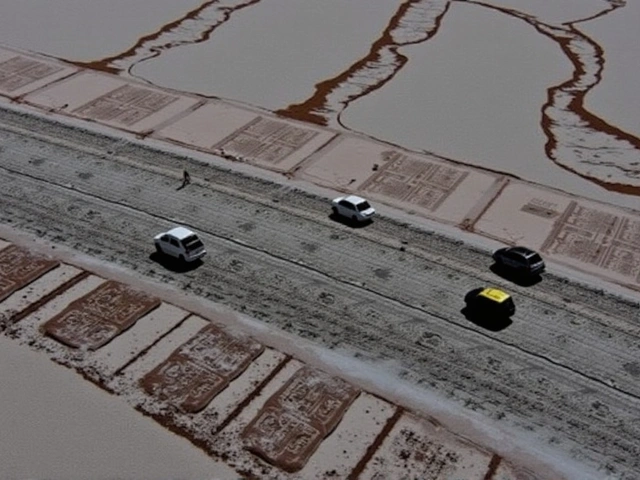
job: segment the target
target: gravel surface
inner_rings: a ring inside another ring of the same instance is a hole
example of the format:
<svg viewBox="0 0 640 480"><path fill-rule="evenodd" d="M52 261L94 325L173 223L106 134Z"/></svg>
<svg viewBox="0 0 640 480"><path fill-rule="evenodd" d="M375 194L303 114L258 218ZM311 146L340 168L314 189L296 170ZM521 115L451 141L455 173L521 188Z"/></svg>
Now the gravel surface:
<svg viewBox="0 0 640 480"><path fill-rule="evenodd" d="M132 270L137 273L224 304L267 323L330 348L351 351L355 356L373 361L395 361L403 379L429 389L510 428L515 427L580 462L616 479L640 478L640 327L637 304L549 273L542 282L528 287L512 284L490 272L491 255L473 246L384 217L363 228L351 228L328 217L327 199L278 184L189 160L192 184L179 190L185 156L51 121L0 108L0 222ZM203 264L194 270L176 271L153 255L152 236L177 222L192 227L201 234L209 252ZM510 326L494 332L472 322L461 312L465 292L484 284L503 285L513 294L518 309Z"/></svg>

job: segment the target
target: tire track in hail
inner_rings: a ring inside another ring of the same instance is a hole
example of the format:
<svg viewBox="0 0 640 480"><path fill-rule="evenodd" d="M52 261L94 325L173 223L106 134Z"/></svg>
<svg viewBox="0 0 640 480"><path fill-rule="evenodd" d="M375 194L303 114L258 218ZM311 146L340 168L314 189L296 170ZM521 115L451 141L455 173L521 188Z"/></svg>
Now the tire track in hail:
<svg viewBox="0 0 640 480"><path fill-rule="evenodd" d="M637 394L616 385L608 383L601 378L583 371L554 358L563 356L556 354L549 356L554 352L545 352L543 348L536 349L532 347L536 344L535 335L531 335L531 345L527 346L515 342L517 338L510 339L497 337L458 321L452 320L446 313L452 314L448 310L438 311L437 306L443 307L443 302L429 299L420 302L419 295L404 295L396 296L392 293L385 293L382 285L375 288L358 282L354 279L337 275L310 263L293 260L286 256L286 252L276 252L272 249L250 244L222 232L205 224L199 224L199 231L229 243L240 249L255 251L297 268L307 271L320 276L328 281L361 290L409 310L436 318L447 323L454 329L462 329L485 338L489 341L498 343L526 354L543 360L557 367L634 398L640 398ZM62 178L57 182L52 179L34 175L2 166L5 172L37 182L73 192L85 198L87 204L92 199L132 211L139 215L143 215L169 222L169 218L127 200L128 196L124 195L117 199L117 195L109 197L107 191L101 193L85 191L75 186L69 186L66 179ZM196 227L187 223L185 226ZM111 181L107 183L123 183Z"/></svg>
<svg viewBox="0 0 640 480"><path fill-rule="evenodd" d="M551 324L549 328L543 328L543 337L536 333L535 329L530 332L517 332L522 338L529 338L530 350L535 345L547 342L549 345L554 345L556 341L574 341L574 335L570 334L576 323L580 323L582 331L599 332L602 331L603 335L596 335L596 333L590 333L591 337L583 338L584 345L592 345L596 349L592 351L600 351L603 356L607 352L617 352L616 342L632 344L637 341L637 328L626 328L625 325L618 325L614 329L610 311L606 322L596 312L588 312L588 320L584 326L585 320L574 322L573 318L566 315ZM425 272L415 271L413 275L417 275L418 283L425 287L422 289L411 289L396 288L394 296L414 305L443 310L443 298L434 299L422 293L439 291L430 279L430 274L424 275ZM291 224L290 220L296 217L296 212L280 212L279 208L273 208L270 201L265 204L263 201L256 202L253 198L239 198L236 192L222 192L221 194L231 194L231 196L248 204L259 204L263 207L267 207L266 214L264 210L260 215L263 220L260 228L263 235L266 227L271 238L278 238L280 233L277 228L273 228L272 225L277 225L281 220ZM486 273L475 269L472 271L461 265L449 262L447 258L427 254L426 256L421 254L425 252L408 252L411 267L419 257L433 266L435 261L439 266L446 266L449 270L449 279L454 272L457 276L468 276L480 280L478 283L495 282L495 279ZM360 259L349 269L348 275L340 275L343 280L347 279L353 282L367 277L367 283L378 291L386 291L395 282L392 274L389 284L387 280L379 281L375 275L371 275L372 268L360 268L360 264L370 263L365 255L354 254L353 260ZM534 305L533 298L538 304L541 302L549 306L552 312L559 308L582 317L586 312L582 308L576 309L570 304L539 294L537 291L516 288L517 293L529 297L523 305L529 304ZM300 250L291 250L291 244L285 249L280 248L279 242L271 246L271 251L278 251L282 256L311 260L317 268L332 272L335 267L330 262L324 264L313 256L305 255L304 251L300 257ZM454 280L448 280L448 290L444 293L447 300L444 303L455 306L460 299L455 295L452 297L451 292L465 291L476 285L469 285L468 282L462 284ZM188 207L184 211L174 210L174 215L183 215L187 218L190 216L190 208L197 208L202 210L208 201L201 197L209 195L200 193L200 189L194 191L190 197L194 204L188 202ZM218 215L216 228L224 233L239 238L244 238L245 242L252 243L251 235L244 235L232 222L222 222ZM140 167L130 171L131 177L121 171L117 177L110 174L111 179L107 182L125 186L133 178L144 181L136 172ZM373 248L373 244L386 247L389 253L397 250L396 246L383 242L381 244L380 239L370 237L366 231L360 232L359 237L366 237L366 241L371 242L368 248ZM333 258L339 253L339 247L331 248L332 242L327 240L322 249L321 256ZM626 383L622 372L610 375L600 374L602 378L616 383ZM378 270L387 269L393 271L393 262L381 263L383 259L376 260ZM631 367L625 369L626 373L635 364L630 360L624 363L622 352L615 357L622 366L630 365ZM13 162L7 157L6 162L13 163L17 169L18 165L27 166L30 163L26 157L21 160L17 159ZM303 228L301 223L306 219L300 218L294 222L297 229L307 231L309 227ZM74 171L65 173L69 178L60 177L59 183L63 184L75 175ZM456 309L445 309L448 316L456 318ZM179 204L184 197L176 197L170 203ZM313 229L314 233L322 234L316 230L324 228L319 224ZM86 170L91 168L89 165L75 165ZM95 184L91 187L95 193L100 186ZM609 332L617 328L620 331L614 335ZM57 167L53 178L62 171ZM536 307L538 311L544 311L546 307ZM394 261L403 261L394 254ZM365 238L358 238L359 243L365 242ZM532 325L534 327L540 323L535 321ZM283 237L282 244L287 243ZM440 277L446 273L439 272ZM15 153L10 147L8 151ZM545 348L539 348L540 351L546 350ZM64 170L65 165L59 165ZM532 322L525 322L527 326ZM265 221L264 216L269 216ZM233 218L233 214L227 217ZM513 289L513 285L507 287ZM558 352L564 353L564 349ZM293 236L297 238L294 231ZM507 336L512 336L507 332ZM108 190L105 193L110 194Z"/></svg>
<svg viewBox="0 0 640 480"><path fill-rule="evenodd" d="M402 361L414 369L412 377L439 383L439 389L460 400L458 392L475 399L467 401L469 406L483 410L491 408L485 403L492 402L493 412L507 410L513 415L523 415L527 420L543 428L545 423L537 413L541 403L548 404L543 413L555 419L554 428L597 454L600 442L605 442L614 453L628 452L621 457L633 465L634 453L633 433L621 428L605 428L601 419L594 417L580 408L564 405L564 399L543 395L546 390L532 392L526 378L507 378L501 370L490 372L479 369L472 355L449 358L436 351L430 352L413 343L412 339L389 334L389 330L381 326L387 317L383 314L377 329L363 329L358 318L353 318L354 331L348 336L344 337L344 329L352 318L345 318L339 303L328 305L305 293L287 273L301 272L299 265L281 264L279 268L261 266L256 264L275 262L270 255L261 254L264 260L247 263L254 273L244 272L245 278L238 276L236 271L219 269L223 265L209 266L185 281L168 277L167 283L178 283L182 289L191 280L209 281L209 291L205 288L201 294L219 291L230 297L237 288L247 292L243 298L222 298L236 307L250 298L255 304L249 306L250 315L264 302L277 304L279 309L259 318L283 326L283 316L300 323L300 329L308 327L307 333L299 330L306 338L313 338L317 341L325 330L329 330L342 341L369 351L379 352L383 358L395 358L401 352ZM34 205L33 218L37 219L39 227L67 222L72 237L95 239L105 246L125 244L137 258L136 269L144 274L145 262L140 262L149 253L115 224L104 232L105 238L101 240L91 233L96 229L78 210L75 214L77 219L54 210L55 202L48 202L43 206ZM78 192L52 185L51 198L64 205L60 192L71 198ZM122 216L119 212L132 210L115 202L96 209L113 211L111 218ZM350 285L336 285L330 290L344 298L349 297ZM24 200L32 197L16 190L12 195L21 209L25 209ZM285 283L279 286L271 284L272 277L277 270L282 270L281 278ZM397 311L406 307L385 302L386 306L381 311ZM86 221L79 232L75 227L79 217ZM8 182L6 191L10 194L16 182ZM369 293L362 289L353 289L363 295L364 301ZM144 223L148 223L138 212L130 211ZM82 245L82 249L91 249L94 245ZM496 394L505 401L496 403ZM41 191L41 186L34 184L33 189ZM118 256L112 260L123 263ZM472 332L464 332L462 336L467 337ZM589 435L589 441L585 442L584 435ZM41 234L48 235L46 228ZM64 240L75 242L73 238ZM241 244L233 248L245 247Z"/></svg>

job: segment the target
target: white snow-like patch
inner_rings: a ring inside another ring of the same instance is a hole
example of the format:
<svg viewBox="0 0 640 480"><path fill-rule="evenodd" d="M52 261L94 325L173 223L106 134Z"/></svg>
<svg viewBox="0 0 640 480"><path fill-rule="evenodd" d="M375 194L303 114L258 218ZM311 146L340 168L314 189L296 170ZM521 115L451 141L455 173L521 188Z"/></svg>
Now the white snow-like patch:
<svg viewBox="0 0 640 480"><path fill-rule="evenodd" d="M163 303L158 308L141 318L129 329L119 335L106 345L97 350L92 359L103 376L110 377L119 369L134 359L143 351L154 343L188 316L189 312L169 304Z"/></svg>
<svg viewBox="0 0 640 480"><path fill-rule="evenodd" d="M395 406L381 399L366 393L361 393L347 411L335 431L324 440L305 466L297 475L297 478L321 480L333 476L337 478L346 478L366 452L368 447L375 441L376 436L380 434L386 423L396 410ZM387 478L401 478L391 476Z"/></svg>
<svg viewBox="0 0 640 480"><path fill-rule="evenodd" d="M329 373L339 376L368 391L382 396L387 400L398 404L420 415L435 419L445 428L455 434L502 455L506 460L526 466L539 473L547 471L551 475L562 476L569 479L578 478L585 480L603 480L602 473L595 473L583 465L547 446L542 440L515 428L499 424L479 413L473 412L431 391L408 383L401 380L402 367L395 361L370 361L364 362L353 357L353 352L332 350L308 344L305 360L312 364L323 365Z"/></svg>
<svg viewBox="0 0 640 480"><path fill-rule="evenodd" d="M170 356L175 349L186 342L200 331L204 327L209 323L206 320L200 317L190 315L180 327L163 338L156 344L141 358L123 370L122 375L132 383L141 379L144 375Z"/></svg>
<svg viewBox="0 0 640 480"><path fill-rule="evenodd" d="M8 318L13 313L22 311L32 305L81 272L81 270L72 266L63 264L32 282L28 285L17 291L0 303L0 318Z"/></svg>

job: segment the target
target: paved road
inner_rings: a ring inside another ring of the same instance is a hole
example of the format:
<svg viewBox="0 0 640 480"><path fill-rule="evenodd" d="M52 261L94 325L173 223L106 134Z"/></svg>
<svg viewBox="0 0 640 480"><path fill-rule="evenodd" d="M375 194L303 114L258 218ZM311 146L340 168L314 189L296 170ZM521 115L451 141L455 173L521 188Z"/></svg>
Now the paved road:
<svg viewBox="0 0 640 480"><path fill-rule="evenodd" d="M456 241L383 218L363 229L353 229L329 218L326 201L300 191L189 161L192 184L179 190L184 157L0 109L0 222L127 268L152 278L222 303L285 330L329 347L349 350L364 359L397 361L403 379L426 387L500 423L517 428L605 474L622 479L640 478L640 327L638 305L550 274L541 283L527 287L510 284L490 271L490 254ZM162 266L152 254L151 236L177 222L192 226L202 235L210 253L204 264L193 271L175 272ZM518 309L510 327L496 333L474 324L461 313L464 293L481 284L505 285L514 295Z"/></svg>

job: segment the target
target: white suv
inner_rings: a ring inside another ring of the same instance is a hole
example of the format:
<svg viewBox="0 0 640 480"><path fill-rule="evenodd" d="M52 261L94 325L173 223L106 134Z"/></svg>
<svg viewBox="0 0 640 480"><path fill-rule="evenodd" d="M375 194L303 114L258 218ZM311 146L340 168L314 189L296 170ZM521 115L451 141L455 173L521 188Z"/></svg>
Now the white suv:
<svg viewBox="0 0 640 480"><path fill-rule="evenodd" d="M353 195L335 198L332 202L332 210L335 215L341 216L353 221L361 222L370 221L375 214L375 209L363 198Z"/></svg>
<svg viewBox="0 0 640 480"><path fill-rule="evenodd" d="M196 234L187 228L181 227L176 227L166 232L158 234L154 238L155 247L158 253L168 255L176 258L183 262L192 262L199 259L205 255L206 251L202 242Z"/></svg>

